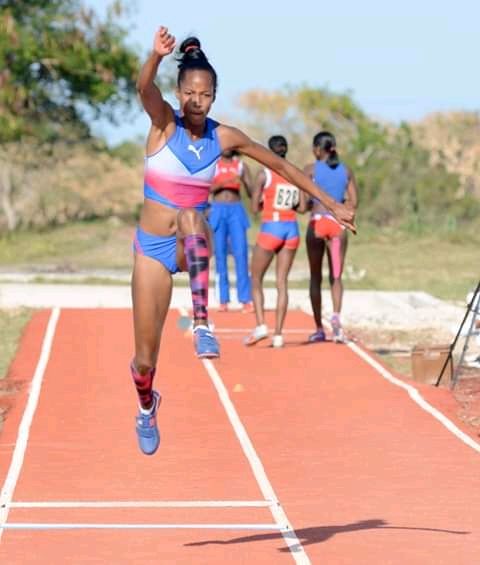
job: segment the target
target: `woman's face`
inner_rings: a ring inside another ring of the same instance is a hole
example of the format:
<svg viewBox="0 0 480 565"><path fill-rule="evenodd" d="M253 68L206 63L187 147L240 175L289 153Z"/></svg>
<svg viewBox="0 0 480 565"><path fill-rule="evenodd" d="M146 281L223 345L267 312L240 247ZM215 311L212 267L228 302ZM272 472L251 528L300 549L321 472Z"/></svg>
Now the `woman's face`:
<svg viewBox="0 0 480 565"><path fill-rule="evenodd" d="M177 89L176 94L178 100L183 114L187 121L193 125L202 125L205 121L215 98L213 80L210 72L203 70L190 70L185 72L182 81Z"/></svg>
<svg viewBox="0 0 480 565"><path fill-rule="evenodd" d="M274 153L276 153L279 157L284 158L286 157L288 151L288 147L286 145L280 144L279 144L272 149Z"/></svg>
<svg viewBox="0 0 480 565"><path fill-rule="evenodd" d="M315 157L317 160L321 160L325 158L326 154L326 153L321 147L313 145L313 153Z"/></svg>

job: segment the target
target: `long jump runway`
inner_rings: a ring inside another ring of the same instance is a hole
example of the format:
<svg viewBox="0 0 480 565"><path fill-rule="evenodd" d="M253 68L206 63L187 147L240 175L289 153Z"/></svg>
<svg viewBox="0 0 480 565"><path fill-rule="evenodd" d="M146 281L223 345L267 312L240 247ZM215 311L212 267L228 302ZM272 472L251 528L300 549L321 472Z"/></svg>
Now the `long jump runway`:
<svg viewBox="0 0 480 565"><path fill-rule="evenodd" d="M178 323L182 313L172 309L166 323L156 384L164 396L158 417L163 443L153 458L139 453L134 432L135 392L128 370L133 344L130 310L67 309L37 312L27 329L10 372L10 383L20 389L0 437L0 562L7 564L225 564L453 564L478 564L480 545L480 445L456 423L448 391L416 387L394 378L357 346L305 343L312 324L310 317L296 310L287 315L286 348L276 351L265 342L247 350L241 342L254 317L237 313L213 314L222 349L221 360L202 362L195 358L190 336Z"/></svg>

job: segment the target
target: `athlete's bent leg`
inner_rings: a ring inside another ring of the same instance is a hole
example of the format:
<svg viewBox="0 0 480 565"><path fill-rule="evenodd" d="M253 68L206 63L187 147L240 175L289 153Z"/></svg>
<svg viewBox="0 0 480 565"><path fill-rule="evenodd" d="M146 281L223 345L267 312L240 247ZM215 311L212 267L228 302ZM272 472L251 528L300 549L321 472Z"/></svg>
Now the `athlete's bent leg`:
<svg viewBox="0 0 480 565"><path fill-rule="evenodd" d="M180 267L188 270L192 295L194 335L197 356L203 358L214 358L219 356L219 349L218 342L208 326L208 300L209 284L210 234L208 226L203 215L193 209L183 209L178 214L177 220L178 226L177 262Z"/></svg>
<svg viewBox="0 0 480 565"><path fill-rule="evenodd" d="M177 219L178 227L177 263L182 270L187 270L189 274L192 298L194 325L206 324L208 320L208 295L210 250L209 229L202 214L194 209L184 209L179 211Z"/></svg>

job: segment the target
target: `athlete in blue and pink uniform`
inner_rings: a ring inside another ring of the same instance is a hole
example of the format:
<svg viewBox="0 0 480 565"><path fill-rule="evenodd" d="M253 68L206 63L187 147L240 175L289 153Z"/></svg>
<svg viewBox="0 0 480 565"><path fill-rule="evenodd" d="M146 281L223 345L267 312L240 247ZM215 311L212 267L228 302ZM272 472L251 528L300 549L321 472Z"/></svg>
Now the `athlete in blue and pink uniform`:
<svg viewBox="0 0 480 565"><path fill-rule="evenodd" d="M211 189L212 200L208 218L214 237L215 262L217 279L217 289L220 306L218 311L227 311L230 300L230 288L228 274L227 258L229 250L233 256L235 263L237 299L243 305L242 312L252 312L251 282L248 263L248 248L247 231L250 226L250 221L241 200L240 192L243 184L249 197L251 197L252 185L249 167L231 151L223 152L221 159L217 163L216 172Z"/></svg>
<svg viewBox="0 0 480 565"><path fill-rule="evenodd" d="M331 323L334 341L342 342L344 338L340 317L343 294L342 274L347 247L347 231L323 205L320 201L313 199L312 204L312 214L306 238L310 270L310 298L316 326L316 332L310 336L309 341L314 342L321 342L326 340L322 322L322 306L321 291L323 258L326 249L328 255L333 308ZM350 169L339 160L336 150L336 143L335 138L330 132L322 131L313 138L313 152L316 158L316 163L306 166L305 171L318 185L323 187L330 196L340 203L345 203L353 212L357 208L357 189L354 176Z"/></svg>
<svg viewBox="0 0 480 565"><path fill-rule="evenodd" d="M300 242L300 235L295 211L305 211L306 199L296 186L271 169L266 168L258 174L252 199L252 209L255 214L261 209L262 222L253 253L251 266L253 295L257 326L244 342L248 347L268 337L268 329L265 323L264 310L263 278L274 256L277 255L276 276L277 298L275 332L272 339L272 347L282 347L284 343L282 329L288 306L288 276ZM286 155L288 150L287 140L282 136L277 135L270 138L268 144L271 150L283 159Z"/></svg>
<svg viewBox="0 0 480 565"><path fill-rule="evenodd" d="M295 167L252 140L238 129L220 124L207 117L216 95L217 75L201 48L199 40L190 36L180 46L176 94L180 111L175 111L164 99L154 81L162 59L172 53L175 47L175 39L164 26L155 33L153 49L140 72L137 87L143 106L151 121L146 147L144 202L134 243L135 255L132 284L135 354L131 364L131 370L140 405L136 426L139 447L145 455L157 451L160 441L156 418L160 397L153 387L162 332L172 293L172 274L183 269L189 272L193 311L193 333L196 352L198 357L219 357L218 342L208 326L208 279L210 254L209 228L204 215L217 161L223 151L233 150L250 157L273 169L312 196L318 198L347 226L354 230L353 214L321 191L315 183Z"/></svg>

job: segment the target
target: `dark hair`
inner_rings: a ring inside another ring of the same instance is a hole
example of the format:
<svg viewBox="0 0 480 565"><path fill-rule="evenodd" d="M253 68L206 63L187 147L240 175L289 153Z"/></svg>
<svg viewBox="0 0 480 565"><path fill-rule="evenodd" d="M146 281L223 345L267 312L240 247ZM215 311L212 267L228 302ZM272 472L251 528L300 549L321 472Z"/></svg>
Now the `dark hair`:
<svg viewBox="0 0 480 565"><path fill-rule="evenodd" d="M189 37L183 41L180 47L180 51L181 55L177 58L179 72L178 70L177 85L180 86L186 72L190 70L205 70L211 74L213 83L214 95L216 94L217 86L217 75L215 70L208 60L205 54L201 48L201 42L195 37Z"/></svg>
<svg viewBox="0 0 480 565"><path fill-rule="evenodd" d="M268 146L273 152L282 157L286 156L288 149L288 145L287 141L285 137L281 135L274 135L269 138L268 142Z"/></svg>
<svg viewBox="0 0 480 565"><path fill-rule="evenodd" d="M328 155L326 162L330 168L334 169L338 166L340 162L338 154L336 150L336 141L335 136L331 133L327 131L321 131L314 136L313 141L313 146L318 147L325 151Z"/></svg>
<svg viewBox="0 0 480 565"><path fill-rule="evenodd" d="M238 157L240 154L237 150L233 149L229 149L222 152L222 156L228 159Z"/></svg>

